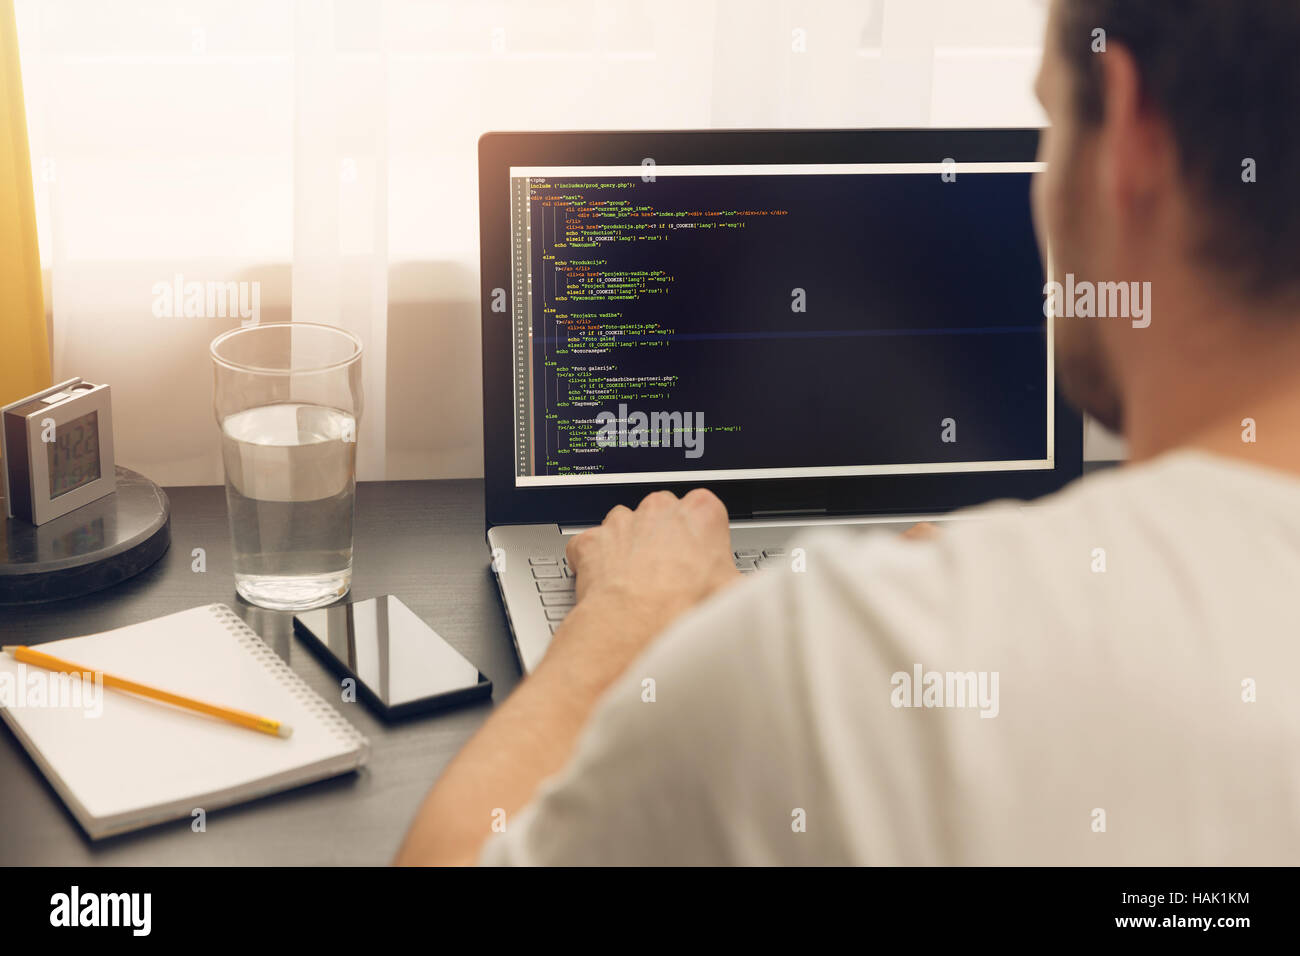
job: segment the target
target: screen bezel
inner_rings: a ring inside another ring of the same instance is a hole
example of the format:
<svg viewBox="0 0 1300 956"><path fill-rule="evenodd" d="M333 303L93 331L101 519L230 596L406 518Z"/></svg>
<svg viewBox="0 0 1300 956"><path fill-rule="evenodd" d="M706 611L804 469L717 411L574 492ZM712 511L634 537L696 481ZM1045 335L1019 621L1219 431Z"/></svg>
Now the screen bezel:
<svg viewBox="0 0 1300 956"><path fill-rule="evenodd" d="M695 487L708 487L724 501L732 518L814 515L940 513L998 498L1032 499L1055 491L1082 473L1082 421L1057 392L1054 403L1054 469L1027 471L726 480L648 485L644 483L517 487L514 478L513 349L510 312L492 312L494 289L511 290L509 174L510 166L603 165L639 166L648 157L658 165L882 163L943 162L950 158L960 163L1037 162L1038 129L740 130L721 131L485 133L479 140L482 359L483 365L485 511L487 525L544 523L581 524L598 522L616 504L632 506L658 486L680 494Z"/></svg>

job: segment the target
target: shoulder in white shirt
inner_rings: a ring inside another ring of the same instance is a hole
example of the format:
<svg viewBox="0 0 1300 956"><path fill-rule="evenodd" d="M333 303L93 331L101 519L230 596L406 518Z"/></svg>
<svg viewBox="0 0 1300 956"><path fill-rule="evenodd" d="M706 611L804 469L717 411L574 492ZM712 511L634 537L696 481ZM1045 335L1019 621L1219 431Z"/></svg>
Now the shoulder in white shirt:
<svg viewBox="0 0 1300 956"><path fill-rule="evenodd" d="M1300 479L1191 451L1094 476L1031 508L999 503L966 513L979 519L949 522L934 541L906 541L887 533L826 532L790 543L806 551L806 571L753 575L673 625L604 696L568 765L485 847L482 863L743 864L1280 864L1300 857Z"/></svg>

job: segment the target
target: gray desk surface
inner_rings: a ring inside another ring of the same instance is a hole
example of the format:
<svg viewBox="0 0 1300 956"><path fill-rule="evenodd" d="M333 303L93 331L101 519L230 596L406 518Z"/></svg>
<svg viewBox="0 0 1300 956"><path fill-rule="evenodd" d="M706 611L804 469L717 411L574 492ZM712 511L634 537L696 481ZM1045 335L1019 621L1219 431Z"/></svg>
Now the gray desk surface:
<svg viewBox="0 0 1300 956"><path fill-rule="evenodd" d="M444 766L492 710L488 702L386 726L360 703L340 703L339 682L292 632L291 614L261 610L242 603L234 592L224 494L221 487L168 488L172 510L171 549L152 569L114 588L72 601L0 609L0 630L6 642L31 644L123 626L203 604L223 602L237 610L315 691L334 702L372 740L370 765L358 772L208 815L206 833L193 833L187 819L91 843L8 729L0 730L0 864L213 865L250 864L384 864L392 858L421 800ZM494 703L504 699L521 677L491 574L483 531L481 480L361 483L358 489L352 598L358 600L386 593L397 595L494 681ZM192 571L194 548L206 551L206 571Z"/></svg>

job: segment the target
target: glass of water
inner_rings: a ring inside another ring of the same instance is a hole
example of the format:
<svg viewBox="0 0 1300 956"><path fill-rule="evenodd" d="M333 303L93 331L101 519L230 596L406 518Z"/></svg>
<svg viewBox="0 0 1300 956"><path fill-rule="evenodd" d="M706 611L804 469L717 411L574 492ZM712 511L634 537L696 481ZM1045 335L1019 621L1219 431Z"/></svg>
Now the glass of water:
<svg viewBox="0 0 1300 956"><path fill-rule="evenodd" d="M301 610L329 604L347 593L351 584L357 427L361 414L361 342L349 332L320 324L293 322L236 328L216 338L209 347L214 367L214 411L220 429L237 592L250 603L275 610Z"/></svg>

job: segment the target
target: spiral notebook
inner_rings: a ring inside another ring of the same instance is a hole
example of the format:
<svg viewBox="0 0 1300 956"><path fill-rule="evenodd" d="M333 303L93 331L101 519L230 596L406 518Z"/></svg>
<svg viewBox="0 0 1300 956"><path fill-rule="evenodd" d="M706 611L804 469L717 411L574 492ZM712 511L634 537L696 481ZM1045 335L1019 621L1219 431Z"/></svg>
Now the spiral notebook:
<svg viewBox="0 0 1300 956"><path fill-rule="evenodd" d="M314 692L227 606L216 603L98 634L40 644L40 650L83 666L185 695L279 720L294 727L291 737L282 738L252 731L221 720L107 688L76 695L49 680L50 672L0 656L0 713L92 840L241 802L357 769L369 756L369 742L327 702ZM95 715L94 697L98 696L102 711ZM50 706L57 693L60 706Z"/></svg>

